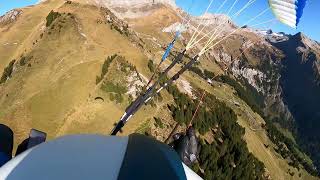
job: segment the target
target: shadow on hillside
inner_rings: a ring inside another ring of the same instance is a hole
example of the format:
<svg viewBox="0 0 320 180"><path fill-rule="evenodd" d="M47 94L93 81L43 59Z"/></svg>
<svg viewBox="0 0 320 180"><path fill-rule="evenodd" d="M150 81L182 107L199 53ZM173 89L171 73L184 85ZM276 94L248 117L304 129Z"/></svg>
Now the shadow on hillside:
<svg viewBox="0 0 320 180"><path fill-rule="evenodd" d="M5 153L6 154L11 157L12 156L13 144L14 136L13 132L8 126L1 124L0 125L0 148L1 152Z"/></svg>

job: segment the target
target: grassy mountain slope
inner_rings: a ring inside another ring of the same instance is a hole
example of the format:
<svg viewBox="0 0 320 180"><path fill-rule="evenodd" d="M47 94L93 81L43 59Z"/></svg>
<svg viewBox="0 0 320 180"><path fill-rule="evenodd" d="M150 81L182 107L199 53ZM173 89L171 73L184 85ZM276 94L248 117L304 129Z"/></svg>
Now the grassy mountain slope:
<svg viewBox="0 0 320 180"><path fill-rule="evenodd" d="M38 35L41 30L45 18L51 10L56 8L60 6L64 1L53 1L49 3L43 3L35 6L23 8L22 11L22 15L18 16L17 20L11 23L7 24L0 24L0 33L1 31L0 40L1 47L0 50L0 57L1 61L0 66L0 73L2 74L3 69L11 60L16 58L26 51L29 50L32 44L32 40Z"/></svg>
<svg viewBox="0 0 320 180"><path fill-rule="evenodd" d="M143 72L147 61L145 56L125 37L120 34L116 30L112 30L108 24L98 24L97 20L102 19L101 13L98 8L91 6L84 6L77 4L66 4L57 9L60 14L65 13L42 32L39 32L31 41L38 43L29 46L30 50L23 53L22 56L29 59L23 67L17 62L12 77L5 84L1 86L1 119L12 126L17 135L16 140L21 141L23 137L26 137L28 132L31 127L46 131L51 138L59 134L66 134L66 131L60 131L59 128L67 129L64 121L73 121L76 116L73 117L73 111L87 102L92 100L90 96L95 87L96 76L100 73L101 65L107 56L117 53L129 58L127 59L136 66L139 72ZM101 118L107 121L112 119L112 123L100 123L108 126L101 129L99 133L106 133L110 131L113 123L120 115L123 111L124 107L120 107L109 105L113 108L101 108L100 110L106 112L114 108L114 113L107 117ZM87 107L86 112L96 108ZM21 16L17 21L25 21ZM44 24L45 15L40 23ZM1 64L6 65L6 61L1 61ZM82 10L86 10L86 14L82 14ZM87 132L83 128L78 131ZM18 89L21 91L13 91L13 89ZM79 115L84 117L86 113ZM46 2L47 5L52 2Z"/></svg>

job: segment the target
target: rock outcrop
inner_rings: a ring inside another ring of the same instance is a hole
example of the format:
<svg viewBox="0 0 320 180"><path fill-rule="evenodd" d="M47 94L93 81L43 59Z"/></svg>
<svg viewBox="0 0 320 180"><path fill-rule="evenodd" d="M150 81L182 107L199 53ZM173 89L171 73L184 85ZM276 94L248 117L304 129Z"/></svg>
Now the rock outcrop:
<svg viewBox="0 0 320 180"><path fill-rule="evenodd" d="M8 12L4 15L0 17L0 25L5 25L10 23L16 21L17 18L22 14L22 10L18 9L14 9Z"/></svg>
<svg viewBox="0 0 320 180"><path fill-rule="evenodd" d="M161 5L167 5L175 9L177 8L177 7L174 0L142 0L138 1L126 0L95 0L94 3L95 5L111 8L117 15L117 16L123 19L126 18L130 19L133 18L137 18L149 15Z"/></svg>

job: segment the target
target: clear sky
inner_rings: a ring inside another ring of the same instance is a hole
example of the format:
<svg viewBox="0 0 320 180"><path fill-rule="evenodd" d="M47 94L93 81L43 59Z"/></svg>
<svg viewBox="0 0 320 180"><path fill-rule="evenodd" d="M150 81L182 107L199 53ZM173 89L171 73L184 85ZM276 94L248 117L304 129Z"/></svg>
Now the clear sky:
<svg viewBox="0 0 320 180"><path fill-rule="evenodd" d="M259 28L269 28L276 32L284 32L290 34L295 34L298 32L302 32L311 38L320 42L320 0L308 0L305 8L304 13L298 25L297 29L293 29L285 25L278 21L273 21L269 23L262 25L256 26ZM238 17L233 19L237 24L241 26L264 10L269 7L268 0L256 0L254 4L253 4L247 9ZM207 7L211 0L176 0L176 4L183 9L187 11L193 15L201 15L205 11ZM271 20L275 18L270 9L266 13L261 16L248 25L254 25ZM238 0L236 4L230 14L232 15L242 8L249 0ZM213 4L209 11L216 14L218 9L225 0L213 0ZM227 0L223 7L218 13L226 14L230 6L231 7L235 0Z"/></svg>
<svg viewBox="0 0 320 180"><path fill-rule="evenodd" d="M36 4L39 1L37 0L0 0L0 16L4 14L8 11L15 8L24 7L30 5Z"/></svg>
<svg viewBox="0 0 320 180"><path fill-rule="evenodd" d="M260 28L266 28L270 27L272 29L276 32L283 32L291 34L294 34L298 32L302 32L311 38L316 40L320 43L320 0L308 0L302 17L297 29L293 29L280 23L276 21L263 25L257 26ZM247 9L238 17L232 19L239 25L243 25L250 19L254 17L268 7L268 0L256 0L254 4L253 4ZM176 0L177 5L186 11L187 11L193 15L201 15L205 10L209 4L210 0ZM6 12L14 8L21 7L34 4L38 2L38 0L0 0L0 15L2 15ZM209 12L216 13L218 8L224 1L226 2L224 6L218 13L227 13L228 8L233 4L234 0L213 0L213 4ZM257 19L257 20L249 24L253 25L273 19L274 17L270 9L267 13ZM238 0L236 4L230 14L231 15L243 7L249 0Z"/></svg>

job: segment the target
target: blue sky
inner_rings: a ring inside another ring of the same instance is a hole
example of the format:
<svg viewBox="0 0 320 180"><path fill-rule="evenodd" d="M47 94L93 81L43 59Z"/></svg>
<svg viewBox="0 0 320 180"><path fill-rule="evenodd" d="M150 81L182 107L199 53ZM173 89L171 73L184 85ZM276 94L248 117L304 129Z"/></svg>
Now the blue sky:
<svg viewBox="0 0 320 180"><path fill-rule="evenodd" d="M0 16L4 14L8 11L15 8L22 7L23 7L34 4L38 2L38 0L0 0Z"/></svg>
<svg viewBox="0 0 320 180"><path fill-rule="evenodd" d="M273 31L278 32L283 32L291 34L295 34L298 32L302 32L311 38L320 42L320 0L308 0L305 8L304 13L297 28L298 29L293 29L277 21L271 21L274 23L268 23L264 25L256 26L262 28L266 28L270 27ZM256 0L254 4L253 4L247 9L237 18L233 19L237 24L242 26L249 20L254 17L261 12L268 8L268 0ZM177 5L186 11L188 11L193 15L201 15L205 11L207 7L211 0L176 0ZM274 15L272 13L270 9L267 12L249 24L253 25L270 20L274 19ZM233 14L244 6L249 0L239 0L233 9L230 14ZM216 13L218 8L225 0L213 0L213 4L209 12ZM224 7L218 12L225 14L235 1L233 0L226 0Z"/></svg>
<svg viewBox="0 0 320 180"><path fill-rule="evenodd" d="M280 23L281 22L274 23L270 23L265 25L257 26L260 28L265 28L269 27L276 32L285 32L290 34L294 34L298 32L302 32L311 38L316 40L320 43L320 0L308 0L302 17L297 29L293 29ZM237 18L233 19L238 25L242 25L246 22L251 18L255 16L268 7L268 0L256 0L256 2L247 9ZM205 10L209 4L210 0L176 0L177 5L186 11L188 11L193 15L201 15ZM6 12L14 8L22 7L34 4L38 2L38 0L0 0L0 15L2 15ZM274 17L270 9L267 13L260 17L255 21L251 23L251 25L256 24L270 20L272 20ZM223 2L225 0L214 0L211 8L209 12L216 13L218 8ZM249 0L239 0L233 10L230 14L232 15L244 5ZM231 6L234 0L226 0L224 7L218 13L226 13L227 9Z"/></svg>

